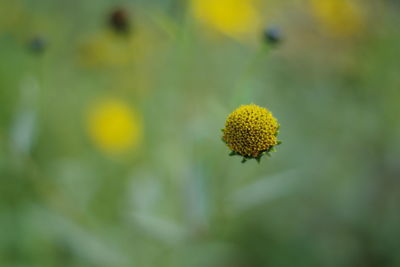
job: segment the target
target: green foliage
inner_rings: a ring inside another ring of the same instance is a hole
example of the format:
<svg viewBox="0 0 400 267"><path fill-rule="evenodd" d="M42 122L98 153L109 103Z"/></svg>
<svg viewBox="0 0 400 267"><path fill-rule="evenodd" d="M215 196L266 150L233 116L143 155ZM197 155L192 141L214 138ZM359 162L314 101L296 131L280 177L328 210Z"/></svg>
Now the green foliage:
<svg viewBox="0 0 400 267"><path fill-rule="evenodd" d="M276 14L283 40L272 49L266 49L261 25L259 36L249 35L248 40L225 35L196 20L191 14L189 1L125 1L126 5L117 7L113 1L0 0L0 266L159 266L163 267L316 266L400 266L400 220L398 204L400 200L400 140L399 104L400 94L400 61L399 6L392 1L361 1L368 17L366 30L350 36L330 35L313 26L317 21L305 1L256 1L267 24L275 24L270 14ZM254 103L270 108L282 127L278 137L285 142L272 157L258 164L263 156L269 156L274 150L265 151L255 160L241 164L220 140L222 128L228 113L243 103ZM138 145L117 153L108 153L97 146L87 129L88 108L99 99L119 99L139 113L143 132ZM130 29L122 34L113 32L107 16L116 8L125 8ZM31 53L33 39L35 52Z"/></svg>

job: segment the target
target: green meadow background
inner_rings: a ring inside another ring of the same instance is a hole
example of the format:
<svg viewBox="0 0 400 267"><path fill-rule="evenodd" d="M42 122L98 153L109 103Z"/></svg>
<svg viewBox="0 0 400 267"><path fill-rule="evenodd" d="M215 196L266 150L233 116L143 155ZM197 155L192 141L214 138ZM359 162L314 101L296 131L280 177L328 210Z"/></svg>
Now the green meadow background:
<svg viewBox="0 0 400 267"><path fill-rule="evenodd" d="M0 267L51 266L137 266L184 267L333 266L400 266L400 2L393 0L328 0L343 4L331 9L318 5L315 0L256 0L251 3L258 15L259 23L245 25L237 32L244 8L231 8L226 0L220 13L207 7L195 13L192 1L176 0L127 1L95 0L0 0ZM280 145L270 158L242 163L239 157L229 157L229 150L221 140L221 130L229 113L241 105L252 103L268 108L280 122ZM117 7L126 12L130 27L128 32L118 32L110 26L110 15ZM120 107L92 127L91 114L96 114L108 100ZM116 119L126 126L106 145L101 134L113 137L114 132L107 127ZM265 38L265 29L279 29L280 42L271 45ZM219 16L226 16L227 22L218 25Z"/></svg>

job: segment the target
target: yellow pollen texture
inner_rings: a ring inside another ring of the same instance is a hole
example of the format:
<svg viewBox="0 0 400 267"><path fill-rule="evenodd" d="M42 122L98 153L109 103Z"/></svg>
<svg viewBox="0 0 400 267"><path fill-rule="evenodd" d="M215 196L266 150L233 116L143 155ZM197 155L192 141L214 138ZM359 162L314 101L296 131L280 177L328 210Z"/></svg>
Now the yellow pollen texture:
<svg viewBox="0 0 400 267"><path fill-rule="evenodd" d="M277 135L279 126L278 122L268 110L251 103L250 105L243 105L231 113L226 120L225 128L223 130L223 139L229 148L242 156L249 157L258 157L263 152L278 144Z"/></svg>

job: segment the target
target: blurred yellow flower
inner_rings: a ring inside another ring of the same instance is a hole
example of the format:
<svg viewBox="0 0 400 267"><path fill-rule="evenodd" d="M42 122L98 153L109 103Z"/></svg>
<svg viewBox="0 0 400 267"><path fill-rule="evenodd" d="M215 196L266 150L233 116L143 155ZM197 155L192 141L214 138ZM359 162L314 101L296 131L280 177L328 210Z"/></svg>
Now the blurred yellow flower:
<svg viewBox="0 0 400 267"><path fill-rule="evenodd" d="M345 37L353 35L359 32L362 28L364 24L364 19L362 10L361 5L357 0L310 0L311 6L314 13L317 18L321 24L322 27L324 27L328 34L335 36L341 37Z"/></svg>
<svg viewBox="0 0 400 267"><path fill-rule="evenodd" d="M3 31L8 31L12 32L14 31L23 24L23 19L27 16L25 8L23 6L20 1L10 1L6 3L2 2L2 8L0 8L0 33L3 33Z"/></svg>
<svg viewBox="0 0 400 267"><path fill-rule="evenodd" d="M124 66L128 65L132 63L134 58L135 45L132 37L128 36L119 36L115 33L110 31L105 31L89 37L80 47L80 60L83 65L89 67L109 67Z"/></svg>
<svg viewBox="0 0 400 267"><path fill-rule="evenodd" d="M125 151L136 146L140 140L142 135L142 123L137 113L123 101L115 99L99 102L90 107L88 111L87 122L87 129L90 137L92 138L93 142L105 152L110 153L117 153Z"/></svg>
<svg viewBox="0 0 400 267"><path fill-rule="evenodd" d="M254 0L192 0L192 9L194 16L205 24L231 37L238 38L244 37L248 34L259 30L261 19L254 5Z"/></svg>

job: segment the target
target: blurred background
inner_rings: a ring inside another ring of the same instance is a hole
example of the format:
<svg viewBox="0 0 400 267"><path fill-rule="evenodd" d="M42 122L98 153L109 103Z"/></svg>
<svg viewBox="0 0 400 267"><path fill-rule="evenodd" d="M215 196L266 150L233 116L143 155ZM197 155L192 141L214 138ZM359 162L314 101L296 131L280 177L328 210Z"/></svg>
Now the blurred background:
<svg viewBox="0 0 400 267"><path fill-rule="evenodd" d="M143 0L121 1L99 0L0 0L0 266L121 266L246 267L269 266L400 266L400 122L400 29L400 2L393 0ZM253 103L270 109L281 125L280 138L283 143L271 157L242 164L240 157L229 157L229 150L221 140L221 132L228 114L241 105Z"/></svg>

